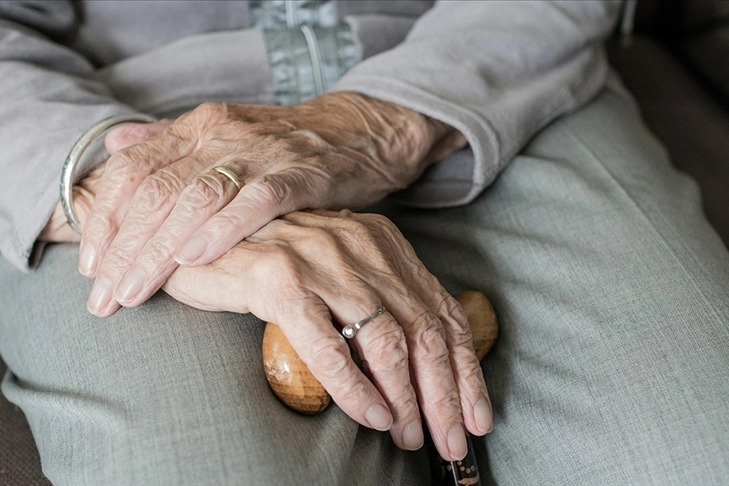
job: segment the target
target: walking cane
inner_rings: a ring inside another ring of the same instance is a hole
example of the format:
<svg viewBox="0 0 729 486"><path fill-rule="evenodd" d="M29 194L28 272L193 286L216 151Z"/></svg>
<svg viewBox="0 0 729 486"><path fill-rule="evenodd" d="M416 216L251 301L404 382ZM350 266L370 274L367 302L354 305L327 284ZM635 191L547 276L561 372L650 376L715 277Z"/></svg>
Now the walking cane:
<svg viewBox="0 0 729 486"><path fill-rule="evenodd" d="M329 405L331 398L327 392L311 373L306 365L298 356L278 326L273 323L266 323L263 340L263 360L266 377L275 395L292 410L309 415L320 413ZM483 293L476 291L467 291L456 297L466 312L473 339L474 348L480 361L493 346L498 335L498 324L494 310L490 302ZM435 451L435 447L430 444L432 462L431 469L438 486L480 486L481 482L471 439L467 433L468 453L462 461L447 461L439 457Z"/></svg>

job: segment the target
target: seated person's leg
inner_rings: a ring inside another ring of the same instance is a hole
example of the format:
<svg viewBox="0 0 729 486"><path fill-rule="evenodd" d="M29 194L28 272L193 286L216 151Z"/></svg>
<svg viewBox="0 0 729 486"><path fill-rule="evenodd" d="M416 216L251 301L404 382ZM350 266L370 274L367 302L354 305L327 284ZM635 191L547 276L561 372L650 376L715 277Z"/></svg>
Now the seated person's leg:
<svg viewBox="0 0 729 486"><path fill-rule="evenodd" d="M203 312L184 306L161 293L137 309L123 309L110 318L100 319L86 313L85 303L91 282L76 272L77 246L56 244L48 249L38 271L25 276L0 258L0 352L11 370L3 383L3 392L25 412L38 445L45 474L57 485L137 485L346 484L424 484L428 468L417 468L416 460L404 461L404 457L424 459L424 453L406 453L396 449L388 434L361 429L335 406L318 417L305 417L289 411L272 395L264 378L261 354L262 324L250 316Z"/></svg>
<svg viewBox="0 0 729 486"><path fill-rule="evenodd" d="M703 217L696 185L671 167L665 154L628 103L607 92L580 111L555 122L540 134L482 197L467 207L437 211L390 208L387 212L411 242L426 265L453 294L469 288L483 289L492 299L501 322L501 336L483 364L495 411L494 432L477 442L485 484L513 485L666 484L724 484L729 474L729 379L729 253Z"/></svg>

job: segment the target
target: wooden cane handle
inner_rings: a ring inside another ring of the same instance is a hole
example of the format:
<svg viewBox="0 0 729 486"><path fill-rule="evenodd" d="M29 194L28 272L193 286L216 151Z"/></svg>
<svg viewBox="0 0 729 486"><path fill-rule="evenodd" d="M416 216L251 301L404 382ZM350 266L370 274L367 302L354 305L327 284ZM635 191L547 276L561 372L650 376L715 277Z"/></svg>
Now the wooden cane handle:
<svg viewBox="0 0 729 486"><path fill-rule="evenodd" d="M277 324L268 322L266 326L263 339L263 361L266 377L275 395L290 408L302 414L316 414L326 409L331 400L329 394L311 373L306 365L299 357ZM493 346L498 336L498 324L493 307L488 299L483 293L471 290L464 292L457 297L467 315L477 357L480 361Z"/></svg>
<svg viewBox="0 0 729 486"><path fill-rule="evenodd" d="M331 397L318 380L312 375L307 366L300 358L277 324L268 322L265 328L263 339L263 361L266 377L275 395L288 407L300 413L310 415L322 412L330 403Z"/></svg>

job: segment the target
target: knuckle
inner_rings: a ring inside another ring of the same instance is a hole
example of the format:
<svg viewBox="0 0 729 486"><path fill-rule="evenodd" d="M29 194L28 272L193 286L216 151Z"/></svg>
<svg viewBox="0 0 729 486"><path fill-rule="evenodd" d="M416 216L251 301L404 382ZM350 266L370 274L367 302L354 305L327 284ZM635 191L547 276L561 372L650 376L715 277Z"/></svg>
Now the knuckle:
<svg viewBox="0 0 729 486"><path fill-rule="evenodd" d="M461 415L461 403L459 395L456 393L448 393L434 398L429 402L433 409L437 411L440 419L448 422L459 420Z"/></svg>
<svg viewBox="0 0 729 486"><path fill-rule="evenodd" d="M177 190L175 185L165 171L158 171L158 172L145 178L144 182L140 186L135 195L137 207L145 212L153 212L162 210L166 208L171 204Z"/></svg>
<svg viewBox="0 0 729 486"><path fill-rule="evenodd" d="M472 339L472 335L466 312L457 300L448 294L439 306L439 314L449 318L449 333L453 344L457 346L469 344Z"/></svg>
<svg viewBox="0 0 729 486"><path fill-rule="evenodd" d="M375 213L371 213L373 214L368 215L370 220L375 224L380 227L390 230L398 230L394 224L390 219L383 215Z"/></svg>
<svg viewBox="0 0 729 486"><path fill-rule="evenodd" d="M416 416L420 415L419 405L416 396L412 387L407 387L404 395L396 398L393 404L397 418Z"/></svg>
<svg viewBox="0 0 729 486"><path fill-rule="evenodd" d="M189 185L185 188L181 196L180 200L186 204L196 208L201 206L205 206L213 202L221 200L225 198L226 190L221 180L214 178L203 176L197 178Z"/></svg>
<svg viewBox="0 0 729 486"><path fill-rule="evenodd" d="M337 249L339 245L335 236L325 229L316 227L299 227L298 229L302 234L303 238L311 242L311 248L316 248L317 251L322 250L327 253L333 249Z"/></svg>
<svg viewBox="0 0 729 486"><path fill-rule="evenodd" d="M440 360L447 359L449 354L446 344L446 337L444 329L437 318L427 311L420 315L416 321L416 347L423 353L433 359Z"/></svg>
<svg viewBox="0 0 729 486"><path fill-rule="evenodd" d="M340 377L344 376L350 365L350 355L348 346L340 336L336 335L326 335L313 340L310 345L311 354L315 368L323 375L329 377Z"/></svg>
<svg viewBox="0 0 729 486"><path fill-rule="evenodd" d="M260 180L251 184L248 193L250 198L257 207L275 207L288 200L291 193L290 187L280 181L277 177L269 175L264 175Z"/></svg>
<svg viewBox="0 0 729 486"><path fill-rule="evenodd" d="M133 245L129 242L121 242L109 249L104 259L102 273L108 275L116 274L122 269L130 266L133 262L133 258L131 258Z"/></svg>
<svg viewBox="0 0 729 486"><path fill-rule="evenodd" d="M112 236L118 233L120 226L119 222L115 218L111 216L111 209L105 207L102 212L100 208L96 208L87 221L82 236L82 241L100 247L105 247L111 242Z"/></svg>
<svg viewBox="0 0 729 486"><path fill-rule="evenodd" d="M295 144L289 138L269 135L267 136L268 140L268 145L270 149L273 154L280 158L284 158L293 153L296 152Z"/></svg>
<svg viewBox="0 0 729 486"><path fill-rule="evenodd" d="M274 287L279 289L283 292L294 293L306 293L303 276L297 258L289 251L285 248L277 245L273 245L266 254L266 256L260 260L260 273L262 278L266 278L275 282Z"/></svg>
<svg viewBox="0 0 729 486"><path fill-rule="evenodd" d="M390 219L383 215L375 213L369 214L360 219L369 227L376 228L376 230L385 234L391 237L394 235L400 235L400 232L394 223Z"/></svg>
<svg viewBox="0 0 729 486"><path fill-rule="evenodd" d="M285 153L294 153L306 157L314 157L335 150L326 140L313 130L307 129L296 129L278 138L278 142L275 143L278 149Z"/></svg>
<svg viewBox="0 0 729 486"><path fill-rule="evenodd" d="M343 239L352 243L355 243L359 246L364 246L372 248L376 248L379 247L378 243L368 226L359 220L352 218L338 220L339 224L338 231Z"/></svg>
<svg viewBox="0 0 729 486"><path fill-rule="evenodd" d="M226 210L224 209L216 214L211 220L211 225L208 231L213 235L217 235L229 233L234 229L244 226L246 222L243 218L242 213Z"/></svg>
<svg viewBox="0 0 729 486"><path fill-rule="evenodd" d="M459 376L461 379L471 383L475 383L479 389L486 389L485 381L482 369L477 359L468 359L463 363L462 368L459 372Z"/></svg>
<svg viewBox="0 0 729 486"><path fill-rule="evenodd" d="M156 263L161 263L166 262L172 259L174 249L169 241L162 241L158 241L144 249L144 255L140 256L141 261L140 264L146 263L152 265Z"/></svg>
<svg viewBox="0 0 729 486"><path fill-rule="evenodd" d="M371 389L368 385L366 378L362 377L362 379L354 379L336 382L337 383L331 391L333 396L337 395L344 398L352 406L357 409L363 409L372 402L372 398Z"/></svg>
<svg viewBox="0 0 729 486"><path fill-rule="evenodd" d="M130 148L126 148L117 152L110 157L106 164L105 175L109 175L113 177L128 177L129 174L133 174L140 173L144 174L148 173L149 169L146 163L142 162L139 158L134 156L134 151ZM135 181L132 178L130 182Z"/></svg>
<svg viewBox="0 0 729 486"><path fill-rule="evenodd" d="M385 370L399 370L408 366L408 352L403 331L401 327L396 327L392 330L389 330L375 337L370 344L370 349L368 362L372 371Z"/></svg>
<svg viewBox="0 0 729 486"><path fill-rule="evenodd" d="M119 136L127 143L139 142L148 138L159 130L159 124L133 123L130 124L121 126L119 132Z"/></svg>
<svg viewBox="0 0 729 486"><path fill-rule="evenodd" d="M194 110L196 114L201 116L205 119L215 119L220 118L226 115L228 110L228 106L224 103L214 102L205 102L201 104Z"/></svg>

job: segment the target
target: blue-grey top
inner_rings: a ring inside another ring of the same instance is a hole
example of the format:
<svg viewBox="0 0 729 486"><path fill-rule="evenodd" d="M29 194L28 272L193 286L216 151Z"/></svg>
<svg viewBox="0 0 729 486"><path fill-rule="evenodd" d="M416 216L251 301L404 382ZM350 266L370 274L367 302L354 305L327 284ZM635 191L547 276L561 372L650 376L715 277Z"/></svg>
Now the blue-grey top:
<svg viewBox="0 0 729 486"><path fill-rule="evenodd" d="M90 127L106 117L134 112L171 117L209 100L245 103L297 103L327 90L351 90L395 102L452 125L467 136L469 147L434 166L399 197L406 203L430 208L466 204L482 191L537 131L555 118L585 103L609 82L615 87L601 44L611 32L619 16L620 2L429 1L331 0L172 1L157 2L30 0L0 3L0 236L0 253L20 269L32 268L41 250L34 244L57 202L61 165L72 144ZM86 160L82 174L107 156L100 148Z"/></svg>

